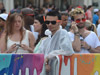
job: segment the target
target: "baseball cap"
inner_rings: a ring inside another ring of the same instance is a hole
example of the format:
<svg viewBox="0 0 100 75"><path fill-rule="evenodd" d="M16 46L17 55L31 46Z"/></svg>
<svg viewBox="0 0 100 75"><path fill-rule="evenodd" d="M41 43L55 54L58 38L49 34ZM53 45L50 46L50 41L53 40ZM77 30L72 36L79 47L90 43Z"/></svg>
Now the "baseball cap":
<svg viewBox="0 0 100 75"><path fill-rule="evenodd" d="M94 9L94 12L98 12L100 10L98 9Z"/></svg>
<svg viewBox="0 0 100 75"><path fill-rule="evenodd" d="M0 14L0 18L5 21L7 20L8 14L4 13L2 14Z"/></svg>

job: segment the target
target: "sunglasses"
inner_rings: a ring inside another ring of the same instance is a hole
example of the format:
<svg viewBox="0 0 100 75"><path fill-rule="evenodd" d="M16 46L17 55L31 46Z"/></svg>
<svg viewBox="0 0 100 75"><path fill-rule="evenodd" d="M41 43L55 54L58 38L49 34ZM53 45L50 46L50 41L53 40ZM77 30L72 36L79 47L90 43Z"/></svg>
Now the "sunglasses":
<svg viewBox="0 0 100 75"><path fill-rule="evenodd" d="M46 24L50 24L50 22L53 26L54 25L58 22L60 22L60 20L56 20L58 21L45 21Z"/></svg>
<svg viewBox="0 0 100 75"><path fill-rule="evenodd" d="M80 19L76 19L76 23L80 23L81 21L85 22L87 20L84 18Z"/></svg>

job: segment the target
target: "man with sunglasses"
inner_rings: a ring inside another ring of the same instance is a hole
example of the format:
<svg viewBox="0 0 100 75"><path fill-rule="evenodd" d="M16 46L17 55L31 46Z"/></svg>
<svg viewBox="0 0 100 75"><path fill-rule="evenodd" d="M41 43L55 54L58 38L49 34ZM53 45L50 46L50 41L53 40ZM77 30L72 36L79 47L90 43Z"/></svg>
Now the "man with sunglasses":
<svg viewBox="0 0 100 75"><path fill-rule="evenodd" d="M51 37L48 37L42 41L39 49L41 54L42 53L43 53L45 57L46 69L48 72L50 70L50 71L48 75L53 75L53 74L50 69L50 66L47 64L49 64L49 60L50 60L56 56L57 55L63 55L68 56L73 54L75 52L73 50L71 41L67 31L63 29L60 28L59 13L58 13L55 11L51 11L47 13L46 17L46 21L45 22L48 28L51 32L52 33Z"/></svg>
<svg viewBox="0 0 100 75"><path fill-rule="evenodd" d="M75 8L74 11L71 12L71 16L73 20L71 27L71 31L69 33L70 36L73 43L72 43L74 51L77 53L100 53L100 42L96 34L93 32L85 29L85 20L86 22L84 11L80 8Z"/></svg>

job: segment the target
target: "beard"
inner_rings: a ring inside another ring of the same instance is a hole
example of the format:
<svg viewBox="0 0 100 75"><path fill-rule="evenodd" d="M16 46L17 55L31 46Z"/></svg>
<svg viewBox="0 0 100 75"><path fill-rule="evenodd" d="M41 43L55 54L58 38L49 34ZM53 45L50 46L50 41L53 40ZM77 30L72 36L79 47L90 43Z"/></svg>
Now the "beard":
<svg viewBox="0 0 100 75"><path fill-rule="evenodd" d="M80 23L77 25L78 29L81 29L85 27L84 23Z"/></svg>

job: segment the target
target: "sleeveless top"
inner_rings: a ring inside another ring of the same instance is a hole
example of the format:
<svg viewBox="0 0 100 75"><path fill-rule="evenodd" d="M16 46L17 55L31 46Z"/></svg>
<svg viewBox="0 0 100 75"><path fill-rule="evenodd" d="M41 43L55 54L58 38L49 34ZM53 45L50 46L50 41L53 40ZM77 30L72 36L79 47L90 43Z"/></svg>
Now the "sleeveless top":
<svg viewBox="0 0 100 75"><path fill-rule="evenodd" d="M25 44L25 45L29 46L29 40L28 35L29 31L27 29L24 36L24 37L21 43L21 44ZM17 43L15 44L20 44L20 41L14 42L16 41L12 41L8 36L7 47L7 51L13 44ZM22 50L24 49L20 47L16 50L18 51L14 51L11 53L28 53L30 52L26 50Z"/></svg>

